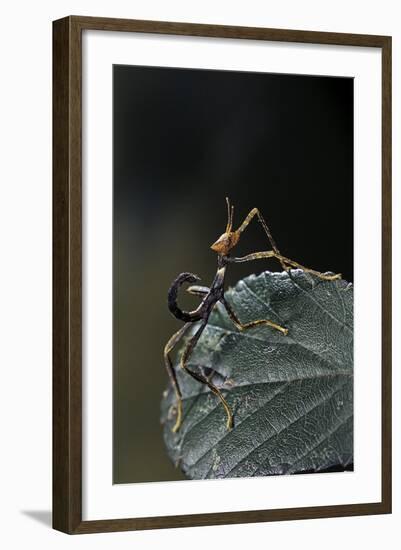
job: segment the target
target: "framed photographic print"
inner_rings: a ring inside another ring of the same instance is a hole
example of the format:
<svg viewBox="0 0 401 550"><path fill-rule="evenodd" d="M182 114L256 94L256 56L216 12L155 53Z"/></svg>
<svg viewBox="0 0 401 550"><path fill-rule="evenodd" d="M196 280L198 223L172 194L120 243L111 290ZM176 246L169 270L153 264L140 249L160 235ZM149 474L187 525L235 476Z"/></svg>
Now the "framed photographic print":
<svg viewBox="0 0 401 550"><path fill-rule="evenodd" d="M391 37L380 36L83 17L72 16L53 22L53 100L54 216L53 527L69 534L391 513Z"/></svg>

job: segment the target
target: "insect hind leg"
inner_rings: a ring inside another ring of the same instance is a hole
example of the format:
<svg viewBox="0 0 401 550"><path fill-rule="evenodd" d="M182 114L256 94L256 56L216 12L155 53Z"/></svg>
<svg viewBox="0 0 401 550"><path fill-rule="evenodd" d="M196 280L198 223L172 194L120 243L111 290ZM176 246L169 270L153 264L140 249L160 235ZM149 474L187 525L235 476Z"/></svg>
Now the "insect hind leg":
<svg viewBox="0 0 401 550"><path fill-rule="evenodd" d="M177 432L181 426L183 413L182 396L178 381L177 376L175 371L170 357L170 353L174 347L180 340L184 335L192 324L193 323L188 322L178 331L170 338L165 346L164 351L164 359L166 368L172 385L175 393L177 406L177 415L176 422L172 430L173 432Z"/></svg>
<svg viewBox="0 0 401 550"><path fill-rule="evenodd" d="M225 410L227 417L226 425L228 430L231 430L233 426L233 416L230 408L222 393L212 382L202 375L191 370L187 365L189 358L195 347L207 323L207 319L205 319L197 331L188 342L182 353L180 363L180 367L193 378L199 382L207 386L213 394L219 398Z"/></svg>

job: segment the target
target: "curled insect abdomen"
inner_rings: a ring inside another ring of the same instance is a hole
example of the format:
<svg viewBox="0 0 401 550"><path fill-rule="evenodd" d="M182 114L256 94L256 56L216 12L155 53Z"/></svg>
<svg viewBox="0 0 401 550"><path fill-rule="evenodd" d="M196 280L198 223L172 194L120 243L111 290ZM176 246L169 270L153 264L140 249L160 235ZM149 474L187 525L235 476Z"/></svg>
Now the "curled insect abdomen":
<svg viewBox="0 0 401 550"><path fill-rule="evenodd" d="M200 280L198 276L191 273L186 272L180 274L173 282L168 292L168 307L170 311L176 318L185 322L191 322L200 320L202 318L202 314L200 310L195 310L190 312L181 310L177 303L177 299L178 291L180 287L183 283L194 283Z"/></svg>

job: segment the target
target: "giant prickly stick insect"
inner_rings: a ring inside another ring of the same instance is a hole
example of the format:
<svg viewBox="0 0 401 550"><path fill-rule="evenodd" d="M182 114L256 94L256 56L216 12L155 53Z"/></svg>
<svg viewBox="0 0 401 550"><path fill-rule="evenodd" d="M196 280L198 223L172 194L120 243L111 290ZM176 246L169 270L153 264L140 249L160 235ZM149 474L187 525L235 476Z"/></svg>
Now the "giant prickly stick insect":
<svg viewBox="0 0 401 550"><path fill-rule="evenodd" d="M164 359L168 374L175 392L177 407L176 422L171 431L177 432L182 424L183 409L182 396L176 374L169 354L189 329L194 322L201 321L195 332L187 342L181 354L179 366L182 370L199 382L208 386L211 392L219 398L225 410L227 417L227 430L233 428L233 416L230 408L221 391L207 378L202 373L194 371L188 367L188 361L198 341L208 322L209 317L216 304L221 303L235 326L240 331L247 330L257 326L264 325L269 326L287 336L288 329L266 319L260 319L245 323L240 320L225 298L224 293L225 274L228 264L245 262L259 259L274 258L278 260L284 270L288 271L292 268L299 268L324 280L332 280L341 278L340 274L325 274L305 267L281 254L262 215L257 208L251 210L237 230L232 231L234 208L226 197L228 216L225 232L211 245L211 249L217 253L217 271L210 288L196 285L188 287L187 291L191 294L201 297L202 301L194 311L182 311L177 304L177 296L180 286L184 283L194 284L200 280L198 276L188 272L182 273L173 281L168 293L168 308L174 316L185 323L169 340L164 349ZM230 250L237 245L243 232L256 215L270 242L271 250L252 253L242 257L234 257L230 255Z"/></svg>

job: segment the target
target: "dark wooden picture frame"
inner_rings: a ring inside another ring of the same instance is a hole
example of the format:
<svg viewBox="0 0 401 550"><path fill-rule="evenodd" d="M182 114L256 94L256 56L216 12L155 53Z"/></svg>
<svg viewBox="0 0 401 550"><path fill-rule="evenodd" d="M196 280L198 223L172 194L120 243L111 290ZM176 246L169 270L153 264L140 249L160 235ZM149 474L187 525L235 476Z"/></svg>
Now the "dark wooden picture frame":
<svg viewBox="0 0 401 550"><path fill-rule="evenodd" d="M71 16L53 22L53 528L70 534L258 522L391 513L391 37L382 36L193 24ZM171 516L82 521L82 248L81 141L82 113L81 79L82 73L82 31L86 29L191 36L228 38L381 48L382 64L382 450L382 494L380 502L353 504Z"/></svg>

